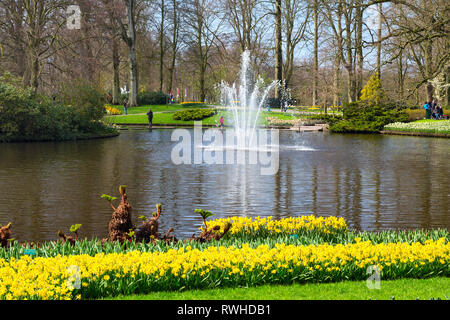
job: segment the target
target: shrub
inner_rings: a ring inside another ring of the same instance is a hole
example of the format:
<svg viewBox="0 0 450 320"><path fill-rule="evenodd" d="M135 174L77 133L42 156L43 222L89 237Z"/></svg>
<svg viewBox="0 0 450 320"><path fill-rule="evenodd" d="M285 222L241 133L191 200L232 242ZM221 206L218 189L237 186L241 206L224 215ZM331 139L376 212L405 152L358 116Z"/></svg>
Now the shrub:
<svg viewBox="0 0 450 320"><path fill-rule="evenodd" d="M343 120L334 123L330 128L331 131L336 132L347 132L354 133L358 132L365 133L374 133L382 131L385 125L396 122L404 122L408 121L408 116L404 110L404 107L396 104L372 105L372 102L364 101L357 102L346 104L343 109Z"/></svg>
<svg viewBox="0 0 450 320"><path fill-rule="evenodd" d="M375 73L375 74L371 76L364 88L362 89L361 94L361 101L365 101L371 104L380 104L386 98L385 93L382 87L381 81L380 77L378 73Z"/></svg>
<svg viewBox="0 0 450 320"><path fill-rule="evenodd" d="M138 104L141 105L165 105L167 97L165 96L167 95L162 92L158 92L144 91L145 92L140 92L138 95Z"/></svg>
<svg viewBox="0 0 450 320"><path fill-rule="evenodd" d="M279 98L267 98L265 102L264 107L270 106L272 108L280 108L282 100ZM293 99L289 99L288 102L289 105L293 105L295 104L295 100Z"/></svg>
<svg viewBox="0 0 450 320"><path fill-rule="evenodd" d="M64 86L60 97L61 101L64 105L71 106L75 109L87 126L93 120L101 120L104 115L105 115L106 111L104 107L106 101L104 93L98 90L88 83L82 80L75 80L74 82Z"/></svg>
<svg viewBox="0 0 450 320"><path fill-rule="evenodd" d="M187 109L189 110L184 110L174 113L173 118L174 120L189 121L199 121L213 116L217 114L217 110L215 109Z"/></svg>
<svg viewBox="0 0 450 320"><path fill-rule="evenodd" d="M104 114L105 110L97 93L90 89L83 90L84 86L80 87L75 86L73 92L60 98L66 101L71 101L78 104L66 106L47 97L35 94L31 88L22 88L16 80L12 79L9 75L0 77L0 141L6 142L11 141L68 140L76 139L91 134L109 133L113 131L96 120Z"/></svg>
<svg viewBox="0 0 450 320"><path fill-rule="evenodd" d="M343 120L343 117L338 115L322 114L318 114L320 115L316 115L310 116L311 121L312 120L322 120L326 122L331 125L332 125L338 122L339 121Z"/></svg>

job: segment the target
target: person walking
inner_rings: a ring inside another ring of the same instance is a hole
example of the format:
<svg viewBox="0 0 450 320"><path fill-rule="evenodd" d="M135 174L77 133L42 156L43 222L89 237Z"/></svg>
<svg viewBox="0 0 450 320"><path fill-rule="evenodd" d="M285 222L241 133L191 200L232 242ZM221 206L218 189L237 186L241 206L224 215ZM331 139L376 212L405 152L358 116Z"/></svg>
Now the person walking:
<svg viewBox="0 0 450 320"><path fill-rule="evenodd" d="M222 115L220 118L220 127L223 128L224 128L224 118Z"/></svg>
<svg viewBox="0 0 450 320"><path fill-rule="evenodd" d="M125 115L127 115L127 111L128 103L127 99L124 99L123 103L124 111Z"/></svg>
<svg viewBox="0 0 450 320"><path fill-rule="evenodd" d="M431 119L431 113L432 115L431 106L431 102L425 102L424 109L425 107L426 113L426 119Z"/></svg>
<svg viewBox="0 0 450 320"><path fill-rule="evenodd" d="M152 129L153 113L151 109L149 109L148 113L147 113L149 125L149 130L153 130Z"/></svg>

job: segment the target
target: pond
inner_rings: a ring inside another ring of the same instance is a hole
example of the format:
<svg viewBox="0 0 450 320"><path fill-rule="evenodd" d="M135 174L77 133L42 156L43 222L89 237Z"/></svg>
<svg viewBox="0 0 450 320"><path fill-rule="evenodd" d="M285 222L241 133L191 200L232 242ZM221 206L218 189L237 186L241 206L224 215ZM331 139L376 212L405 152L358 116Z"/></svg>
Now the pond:
<svg viewBox="0 0 450 320"><path fill-rule="evenodd" d="M55 143L0 144L0 224L13 223L13 237L20 241L35 241L56 240L59 228L67 232L72 224L82 223L80 237L103 238L107 236L107 227L112 211L107 202L99 197L103 194L118 196L118 186L124 184L128 186L127 192L133 209L133 218L135 225L139 224L138 217L142 215L150 216L157 203L162 203L161 232L173 226L176 235L182 239L197 232L202 219L193 211L198 208L212 211L216 218L236 215L285 217L305 215L340 216L345 218L349 226L358 230L377 231L391 229L450 228L450 177L449 172L450 140L415 137L368 135L340 135L324 133L304 133L281 131L279 144L286 147L280 150L279 171L274 175L260 176L258 166L230 165L174 165L171 160L171 153L176 142L171 141L172 130L162 130L123 132L120 137L102 140Z"/></svg>

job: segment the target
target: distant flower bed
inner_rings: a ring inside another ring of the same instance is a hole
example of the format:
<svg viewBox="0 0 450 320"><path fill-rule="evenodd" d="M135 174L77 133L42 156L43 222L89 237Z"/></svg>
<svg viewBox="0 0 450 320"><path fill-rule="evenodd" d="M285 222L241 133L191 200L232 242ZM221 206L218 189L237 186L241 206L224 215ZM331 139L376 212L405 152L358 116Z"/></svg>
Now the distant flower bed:
<svg viewBox="0 0 450 320"><path fill-rule="evenodd" d="M111 115L121 115L122 113L119 109L112 107L108 105L106 105L105 108L108 114Z"/></svg>
<svg viewBox="0 0 450 320"><path fill-rule="evenodd" d="M390 124L384 127L385 132L386 131L414 132L445 134L450 134L450 120L427 120L423 121L418 121L410 123L396 123Z"/></svg>
<svg viewBox="0 0 450 320"><path fill-rule="evenodd" d="M300 119L290 119L292 120L286 119L282 119L275 117L268 117L267 120L270 125L275 125L280 126L284 125L293 126L301 124L304 120Z"/></svg>
<svg viewBox="0 0 450 320"><path fill-rule="evenodd" d="M265 236L270 236L276 234L284 234L288 235L297 234L306 231L310 231L328 234L347 231L347 225L343 217L317 217L312 215L310 216L292 217L279 220L274 220L273 217L257 217L254 219L247 217L232 217L214 220L207 222L208 229L216 226L220 226L220 232L222 232L227 224L231 222L232 226L229 232L232 235L247 234L251 234L256 237Z"/></svg>

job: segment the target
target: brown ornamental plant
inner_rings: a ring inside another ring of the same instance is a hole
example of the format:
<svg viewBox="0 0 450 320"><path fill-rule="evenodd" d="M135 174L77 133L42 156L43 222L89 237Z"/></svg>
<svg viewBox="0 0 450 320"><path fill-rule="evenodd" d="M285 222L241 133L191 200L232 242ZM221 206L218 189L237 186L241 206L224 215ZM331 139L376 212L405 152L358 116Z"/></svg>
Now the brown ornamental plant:
<svg viewBox="0 0 450 320"><path fill-rule="evenodd" d="M131 214L132 208L127 199L126 188L125 184L119 187L119 191L121 195L121 202L116 209L112 203L116 198L106 195L101 196L110 202L110 204L114 211L111 219L108 226L109 236L109 240L113 242L118 241L122 242L130 239L129 232L134 229L131 218L132 216Z"/></svg>

